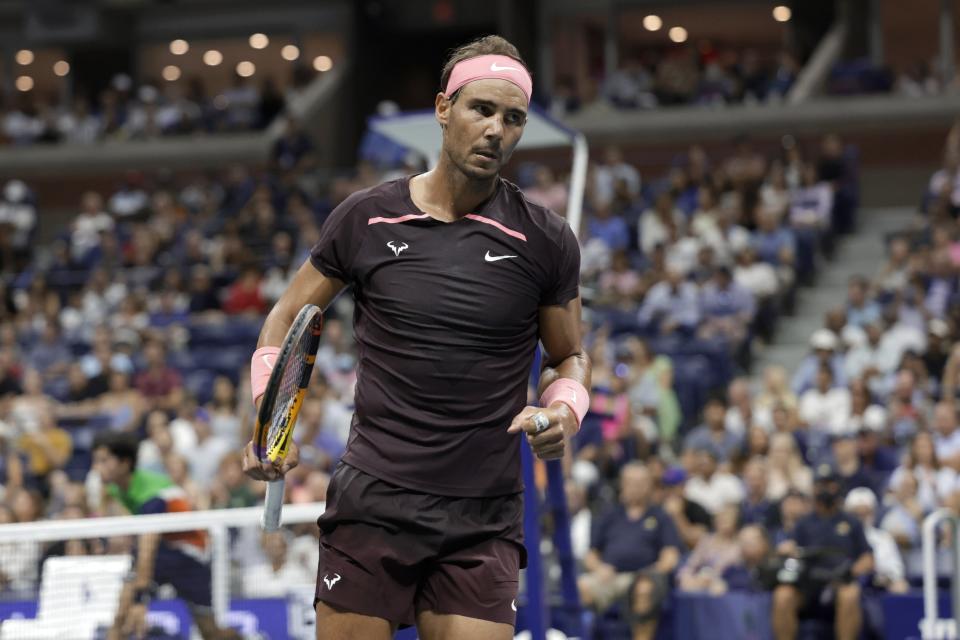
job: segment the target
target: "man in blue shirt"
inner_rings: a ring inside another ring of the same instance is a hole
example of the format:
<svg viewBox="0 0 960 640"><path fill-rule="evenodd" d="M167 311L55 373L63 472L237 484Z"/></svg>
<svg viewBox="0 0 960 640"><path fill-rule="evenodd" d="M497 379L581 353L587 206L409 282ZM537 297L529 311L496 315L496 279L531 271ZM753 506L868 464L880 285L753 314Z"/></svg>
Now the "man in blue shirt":
<svg viewBox="0 0 960 640"><path fill-rule="evenodd" d="M678 331L690 336L695 331L700 321L700 304L697 286L691 282L685 281L682 272L673 267L667 271L667 278L653 286L648 292L638 313L638 321L643 330L668 336Z"/></svg>
<svg viewBox="0 0 960 640"><path fill-rule="evenodd" d="M774 591L772 613L774 636L777 640L795 640L797 633L800 613L811 613L818 605L835 604L835 639L840 640L855 640L859 636L862 619L859 578L871 573L874 564L872 552L860 522L842 510L842 491L840 479L835 469L825 464L817 467L814 488L815 510L801 518L794 531L792 544L780 545L784 553L794 556L802 551L806 556L807 567L817 569L819 574L832 573L834 577L829 581L812 577L808 569L801 578L800 584L780 584ZM811 556L814 551L820 552L818 556Z"/></svg>
<svg viewBox="0 0 960 640"><path fill-rule="evenodd" d="M701 310L704 318L700 330L701 337L708 338L718 336L725 337L736 342L744 339L753 322L756 311L756 304L752 293L744 287L733 281L729 267L721 266L715 272L712 280L703 287L701 298Z"/></svg>
<svg viewBox="0 0 960 640"><path fill-rule="evenodd" d="M585 573L578 582L583 602L603 612L615 601L629 594L631 620L634 640L652 640L656 631L659 604L667 592L670 575L678 565L681 542L674 522L660 506L653 503L653 478L646 466L636 461L623 466L620 477L620 505L597 520L592 530L591 547L584 560Z"/></svg>

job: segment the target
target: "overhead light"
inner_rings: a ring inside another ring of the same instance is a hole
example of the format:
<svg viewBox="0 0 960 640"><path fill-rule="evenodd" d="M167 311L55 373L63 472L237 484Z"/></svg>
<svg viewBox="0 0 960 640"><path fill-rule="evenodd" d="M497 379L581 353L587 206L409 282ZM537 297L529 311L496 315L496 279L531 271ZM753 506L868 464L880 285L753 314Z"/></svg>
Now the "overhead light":
<svg viewBox="0 0 960 640"><path fill-rule="evenodd" d="M31 50L27 49L22 49L17 52L15 56L16 62L20 65L24 66L29 65L33 62L35 58L34 54Z"/></svg>
<svg viewBox="0 0 960 640"><path fill-rule="evenodd" d="M790 20L792 15L792 11L789 7L782 5L778 5L773 10L773 17L776 21L781 22L786 22Z"/></svg>
<svg viewBox="0 0 960 640"><path fill-rule="evenodd" d="M70 65L67 61L63 60L58 60L53 66L53 70L55 75L59 77L63 77L69 74L70 70Z"/></svg>
<svg viewBox="0 0 960 640"><path fill-rule="evenodd" d="M250 36L249 41L250 46L255 49L262 49L266 48L269 44L269 38L265 34L261 33L255 33Z"/></svg>
<svg viewBox="0 0 960 640"><path fill-rule="evenodd" d="M220 64L223 60L223 56L218 50L212 49L207 51L203 55L203 62L209 66L216 66Z"/></svg>
<svg viewBox="0 0 960 640"><path fill-rule="evenodd" d="M298 47L292 44L289 44L284 46L281 50L281 55L285 60L290 61L294 61L298 59L300 55L300 51Z"/></svg>
<svg viewBox="0 0 960 640"><path fill-rule="evenodd" d="M162 77L166 80L172 82L178 80L181 76L181 71L179 67L175 65L168 65L163 68L162 73Z"/></svg>
<svg viewBox="0 0 960 640"><path fill-rule="evenodd" d="M170 52L175 55L183 55L189 51L189 45L187 41L182 39L177 39L170 42L169 48Z"/></svg>
<svg viewBox="0 0 960 640"><path fill-rule="evenodd" d="M676 43L681 43L686 41L688 37L687 29L678 26L676 27L672 27L669 31L669 39Z"/></svg>
<svg viewBox="0 0 960 640"><path fill-rule="evenodd" d="M321 55L316 57L313 62L313 65L316 71L324 72L328 71L333 67L333 62L330 57L325 55Z"/></svg>
<svg viewBox="0 0 960 640"><path fill-rule="evenodd" d="M661 28L663 23L661 18L656 15L652 14L644 17L642 23L645 29L652 31L657 31Z"/></svg>
<svg viewBox="0 0 960 640"><path fill-rule="evenodd" d="M255 66L252 62L248 61L240 61L236 66L236 73L242 77L248 77L253 76L256 70Z"/></svg>
<svg viewBox="0 0 960 640"><path fill-rule="evenodd" d="M24 92L30 91L34 86L34 81L32 77L23 75L25 76L20 76L16 79L15 84L16 87L19 91Z"/></svg>

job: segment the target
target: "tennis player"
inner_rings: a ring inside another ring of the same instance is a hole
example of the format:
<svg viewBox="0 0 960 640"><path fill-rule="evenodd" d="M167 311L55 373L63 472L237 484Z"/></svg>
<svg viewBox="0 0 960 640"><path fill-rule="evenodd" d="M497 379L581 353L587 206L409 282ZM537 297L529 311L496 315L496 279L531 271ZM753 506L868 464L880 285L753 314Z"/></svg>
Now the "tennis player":
<svg viewBox="0 0 960 640"><path fill-rule="evenodd" d="M354 416L347 450L330 481L326 511L318 520L321 532L316 602L318 639L389 639L397 628L415 624L422 639L505 640L513 637L519 569L525 564L522 530L521 431L541 459L560 458L587 409L590 366L580 338L579 249L573 232L561 217L526 200L519 188L498 176L524 132L533 81L516 48L501 37L489 36L455 49L444 67L434 109L444 139L437 167L426 173L392 181L353 194L332 212L310 257L266 319L250 369L255 398L264 391L272 359L298 311L309 302L325 308L341 290L351 285L356 302L354 324L359 354ZM274 479L297 463L296 449L282 465L259 464L250 443L245 450L244 470L257 479ZM527 380L539 340L546 350L539 408L527 405Z"/></svg>
<svg viewBox="0 0 960 640"><path fill-rule="evenodd" d="M122 590L116 620L108 635L108 640L133 637L142 639L147 631L146 612L156 586L168 584L174 587L179 597L185 601L204 640L238 640L242 637L235 630L219 628L213 615L211 574L205 534L202 530L164 534L143 534L138 537L133 575ZM139 439L131 433L106 432L97 435L93 444L93 465L105 485L107 496L119 502L133 515L192 511L186 493L165 475L136 469Z"/></svg>

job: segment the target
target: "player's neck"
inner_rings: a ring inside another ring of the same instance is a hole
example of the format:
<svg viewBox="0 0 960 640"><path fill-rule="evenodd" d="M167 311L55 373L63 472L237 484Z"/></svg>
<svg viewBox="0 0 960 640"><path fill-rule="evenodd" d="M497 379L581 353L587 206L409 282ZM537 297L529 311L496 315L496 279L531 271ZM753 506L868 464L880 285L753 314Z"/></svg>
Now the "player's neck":
<svg viewBox="0 0 960 640"><path fill-rule="evenodd" d="M487 180L471 179L441 155L440 161L434 169L411 180L411 197L416 205L431 216L447 221L457 220L470 213L475 212L480 205L491 197L495 190L499 176L495 176Z"/></svg>

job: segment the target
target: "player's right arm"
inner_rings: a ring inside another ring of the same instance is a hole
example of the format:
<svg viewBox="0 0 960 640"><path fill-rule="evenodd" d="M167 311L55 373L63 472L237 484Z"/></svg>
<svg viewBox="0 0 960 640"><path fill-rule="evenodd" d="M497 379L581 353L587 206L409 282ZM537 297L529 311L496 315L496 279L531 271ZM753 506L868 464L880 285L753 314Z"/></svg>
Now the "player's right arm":
<svg viewBox="0 0 960 640"><path fill-rule="evenodd" d="M300 310L307 304L313 304L324 310L347 285L342 281L322 274L308 259L298 270L287 289L274 306L266 318L259 337L258 347L281 345L288 331ZM245 447L243 453L243 471L253 479L270 481L278 479L298 464L299 452L297 444L293 442L287 455L279 466L269 463L261 463L254 452L252 440Z"/></svg>

